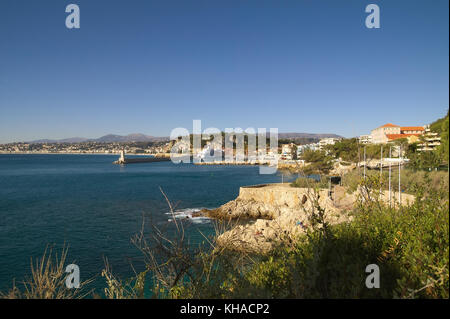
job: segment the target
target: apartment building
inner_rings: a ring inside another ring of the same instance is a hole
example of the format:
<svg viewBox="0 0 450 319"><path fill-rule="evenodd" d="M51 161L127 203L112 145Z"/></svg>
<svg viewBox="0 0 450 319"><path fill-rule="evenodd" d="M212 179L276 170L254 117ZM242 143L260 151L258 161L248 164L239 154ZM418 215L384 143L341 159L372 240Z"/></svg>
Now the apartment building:
<svg viewBox="0 0 450 319"><path fill-rule="evenodd" d="M372 143L372 136L370 135L360 135L358 139L360 144L368 144Z"/></svg>
<svg viewBox="0 0 450 319"><path fill-rule="evenodd" d="M431 125L426 125L424 129L425 129L422 139L421 138L422 142L418 146L418 151L431 151L435 149L437 147L441 145L441 138L438 133L432 132L431 133L430 126Z"/></svg>
<svg viewBox="0 0 450 319"><path fill-rule="evenodd" d="M286 160L292 160L293 158L292 154L294 149L295 144L294 143L290 143L288 144L282 144L281 149L281 159Z"/></svg>

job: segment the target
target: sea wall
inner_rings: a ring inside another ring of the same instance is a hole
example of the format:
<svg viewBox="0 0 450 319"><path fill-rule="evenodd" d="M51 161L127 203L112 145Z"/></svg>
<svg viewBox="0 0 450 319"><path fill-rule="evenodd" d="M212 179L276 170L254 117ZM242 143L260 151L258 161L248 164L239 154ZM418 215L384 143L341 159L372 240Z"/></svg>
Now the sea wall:
<svg viewBox="0 0 450 319"><path fill-rule="evenodd" d="M246 186L240 188L238 199L246 201L253 201L275 206L284 206L292 208L298 206L300 206L302 198L306 191L304 188L298 188L292 187L288 184L262 184L264 185Z"/></svg>

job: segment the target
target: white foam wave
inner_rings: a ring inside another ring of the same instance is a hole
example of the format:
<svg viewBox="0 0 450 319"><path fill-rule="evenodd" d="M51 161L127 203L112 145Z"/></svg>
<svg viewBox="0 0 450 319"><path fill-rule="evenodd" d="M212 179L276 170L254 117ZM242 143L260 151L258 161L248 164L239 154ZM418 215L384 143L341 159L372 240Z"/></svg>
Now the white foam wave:
<svg viewBox="0 0 450 319"><path fill-rule="evenodd" d="M197 224L201 224L210 222L211 219L209 217L201 216L197 216L193 217L192 215L197 212L198 212L205 208L185 208L187 209L182 209L174 211L173 213L173 217L168 219L169 222L173 222L173 218L180 220L187 220L193 223ZM172 212L167 212L166 215L168 215L172 216Z"/></svg>

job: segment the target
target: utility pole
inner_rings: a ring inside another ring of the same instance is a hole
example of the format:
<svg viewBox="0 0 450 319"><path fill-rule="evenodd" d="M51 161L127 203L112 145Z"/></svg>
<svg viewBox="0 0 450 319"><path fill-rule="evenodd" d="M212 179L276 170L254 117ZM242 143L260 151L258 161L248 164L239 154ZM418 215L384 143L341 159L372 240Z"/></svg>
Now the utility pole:
<svg viewBox="0 0 450 319"><path fill-rule="evenodd" d="M381 146L381 150L380 161L380 178L382 178L383 166L383 146Z"/></svg>
<svg viewBox="0 0 450 319"><path fill-rule="evenodd" d="M366 178L366 148L364 145L364 181Z"/></svg>
<svg viewBox="0 0 450 319"><path fill-rule="evenodd" d="M330 198L332 197L331 194L331 177L329 177L329 189L328 193Z"/></svg>
<svg viewBox="0 0 450 319"><path fill-rule="evenodd" d="M398 174L399 179L399 183L398 188L399 194L398 199L399 197L399 207L401 204L401 170L402 154L402 147L400 144L399 149L400 149L399 156L399 165L398 170L399 168L399 176Z"/></svg>
<svg viewBox="0 0 450 319"><path fill-rule="evenodd" d="M383 147L381 144L381 148L380 163L380 196L382 193L382 180L383 164Z"/></svg>
<svg viewBox="0 0 450 319"><path fill-rule="evenodd" d="M360 176L360 154L359 141L358 144L358 179Z"/></svg>
<svg viewBox="0 0 450 319"><path fill-rule="evenodd" d="M389 158L389 207L391 207L391 160L392 148L390 145Z"/></svg>

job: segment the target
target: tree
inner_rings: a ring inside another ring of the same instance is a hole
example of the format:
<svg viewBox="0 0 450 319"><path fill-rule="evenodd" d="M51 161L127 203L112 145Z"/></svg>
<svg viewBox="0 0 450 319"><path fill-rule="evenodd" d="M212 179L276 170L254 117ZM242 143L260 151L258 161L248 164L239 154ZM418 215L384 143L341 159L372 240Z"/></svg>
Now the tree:
<svg viewBox="0 0 450 319"><path fill-rule="evenodd" d="M296 160L297 160L297 152L298 148L297 145L294 144L292 148L291 154L293 159Z"/></svg>
<svg viewBox="0 0 450 319"><path fill-rule="evenodd" d="M325 146L325 150L327 151L328 155L332 156L336 158L340 158L345 161L354 162L358 162L358 148L359 144L357 138L353 138L349 139L343 139L337 142L333 145L329 145Z"/></svg>
<svg viewBox="0 0 450 319"><path fill-rule="evenodd" d="M332 157L328 156L325 151L319 150L316 151L307 149L303 152L301 158L306 162L310 164L305 167L305 175L318 174L328 174L331 169L333 168Z"/></svg>
<svg viewBox="0 0 450 319"><path fill-rule="evenodd" d="M441 162L437 152L433 151L422 151L424 152L420 152L412 153L409 158L410 160L410 165L417 169L433 169L439 166Z"/></svg>

